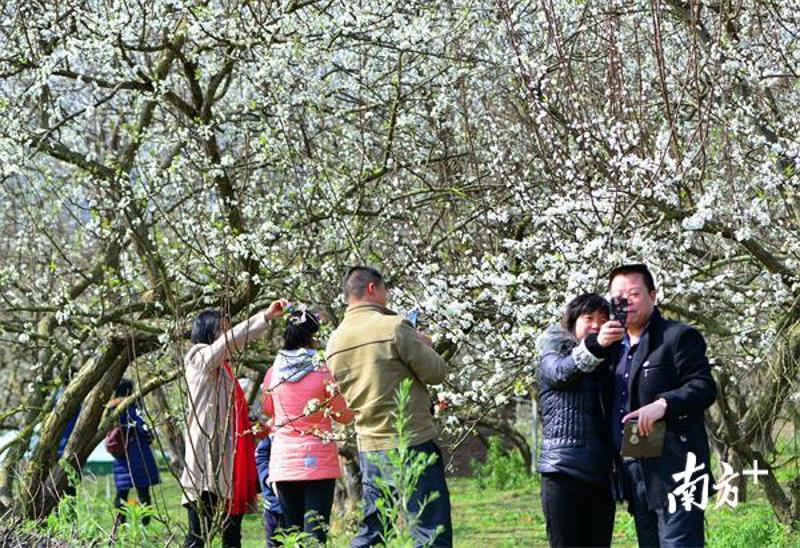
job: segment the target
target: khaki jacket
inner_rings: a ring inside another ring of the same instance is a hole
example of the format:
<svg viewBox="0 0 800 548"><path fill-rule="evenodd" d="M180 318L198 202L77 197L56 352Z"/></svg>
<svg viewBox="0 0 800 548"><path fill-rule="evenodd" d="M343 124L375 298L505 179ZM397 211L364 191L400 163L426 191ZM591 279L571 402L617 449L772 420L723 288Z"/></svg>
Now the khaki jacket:
<svg viewBox="0 0 800 548"><path fill-rule="evenodd" d="M223 498L231 498L233 481L234 433L232 421L234 378L226 372L223 363L232 353L241 351L247 343L259 337L266 330L267 322L263 311L238 324L211 344L197 344L191 347L185 358L185 376L188 401L185 465L180 482L185 492L182 500L183 504L197 500L203 491L209 491Z"/></svg>
<svg viewBox="0 0 800 548"><path fill-rule="evenodd" d="M394 425L396 407L396 390L403 379L413 380L408 411L410 418L408 428L411 446L432 440L438 434L430 411L431 401L426 386L442 383L446 376L446 362L439 354L417 339L416 332L412 325L394 312L378 305L361 305L348 308L342 322L331 336L326 349L326 361L348 405L355 412L355 426L359 451L376 451L397 448L396 432Z"/></svg>

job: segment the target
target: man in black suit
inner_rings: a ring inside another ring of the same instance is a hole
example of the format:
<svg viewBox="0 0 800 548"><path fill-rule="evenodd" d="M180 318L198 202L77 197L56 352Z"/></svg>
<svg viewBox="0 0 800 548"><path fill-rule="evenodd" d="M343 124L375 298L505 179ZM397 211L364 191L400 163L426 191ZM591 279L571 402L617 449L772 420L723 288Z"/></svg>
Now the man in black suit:
<svg viewBox="0 0 800 548"><path fill-rule="evenodd" d="M617 321L610 321L602 327L596 341L600 346L611 350L614 379L612 409L612 438L616 451L620 451L625 420L636 419L641 434L650 435L655 421L666 420L666 431L662 454L656 458L624 459L621 469L625 495L634 518L640 546L704 546L704 512L695 506L688 510L679 504L676 512L669 512L667 506L668 496L678 485L672 475L685 472L688 452L696 454L698 463L706 466L698 475L711 474L708 440L704 424L704 411L714 403L717 391L706 355L706 345L701 333L685 324L663 318L655 305L656 290L652 275L644 264L633 264L616 267L609 276L609 291L612 297L624 297L628 299L627 331Z"/></svg>

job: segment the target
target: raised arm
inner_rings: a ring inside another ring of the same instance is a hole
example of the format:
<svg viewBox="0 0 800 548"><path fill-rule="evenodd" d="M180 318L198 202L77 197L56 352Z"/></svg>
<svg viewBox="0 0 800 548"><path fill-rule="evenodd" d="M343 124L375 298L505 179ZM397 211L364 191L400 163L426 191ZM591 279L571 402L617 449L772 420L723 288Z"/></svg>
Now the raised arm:
<svg viewBox="0 0 800 548"><path fill-rule="evenodd" d="M267 326L267 322L280 316L288 303L285 299L273 302L268 309L260 311L222 334L211 344L200 347L192 356L191 361L193 365L205 371L211 370L219 367L225 360L229 358L232 352L239 352L243 350L246 344L256 339L263 334Z"/></svg>
<svg viewBox="0 0 800 548"><path fill-rule="evenodd" d="M583 374L591 373L604 359L595 355L587 349L586 344L582 341L576 345L574 339L570 339L565 331L555 328L550 328L541 335L537 342L537 348L541 356L539 367L539 378L548 384L551 388L558 389L566 388Z"/></svg>
<svg viewBox="0 0 800 548"><path fill-rule="evenodd" d="M417 336L417 332L409 322L403 320L396 328L394 341L401 360L407 365L420 381L429 385L435 385L444 382L446 377L447 363L435 350L426 344Z"/></svg>

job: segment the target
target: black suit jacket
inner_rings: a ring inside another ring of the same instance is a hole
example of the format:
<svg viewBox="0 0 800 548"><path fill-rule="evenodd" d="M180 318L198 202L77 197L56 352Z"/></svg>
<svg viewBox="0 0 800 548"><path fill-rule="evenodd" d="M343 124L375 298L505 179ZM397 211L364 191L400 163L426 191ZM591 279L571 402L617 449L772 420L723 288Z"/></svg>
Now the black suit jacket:
<svg viewBox="0 0 800 548"><path fill-rule="evenodd" d="M665 441L662 456L642 460L649 510L665 508L667 496L677 485L672 475L685 470L687 454L691 450L697 457L697 462L705 464L705 470L694 475L709 473L709 490L713 482L711 473L708 439L704 421L704 411L714 403L718 391L706 355L706 343L699 331L685 324L665 319L656 308L642 337L633 359L629 378L628 409L633 411L662 397L667 401ZM619 344L613 353L612 367L616 367L621 349Z"/></svg>

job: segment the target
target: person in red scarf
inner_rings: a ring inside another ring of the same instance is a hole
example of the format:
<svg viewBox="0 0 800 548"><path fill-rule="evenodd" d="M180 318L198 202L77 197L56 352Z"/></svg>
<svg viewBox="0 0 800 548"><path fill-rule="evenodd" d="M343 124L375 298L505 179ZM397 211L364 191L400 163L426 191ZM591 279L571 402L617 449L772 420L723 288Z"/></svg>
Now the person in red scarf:
<svg viewBox="0 0 800 548"><path fill-rule="evenodd" d="M280 316L289 303L285 300L276 300L265 310L261 311L230 329L227 320L216 310L203 311L195 320L191 336L192 345L185 358L185 378L188 397L188 407L185 464L180 483L184 493L181 503L187 508L189 527L184 546L191 548L202 547L219 524L214 518L220 508L223 547L241 547L241 522L244 514L257 511L257 498L259 483L255 460L255 441L248 415L248 405L243 391L233 373L229 360L242 350L246 344L260 337L265 331L269 322Z"/></svg>

